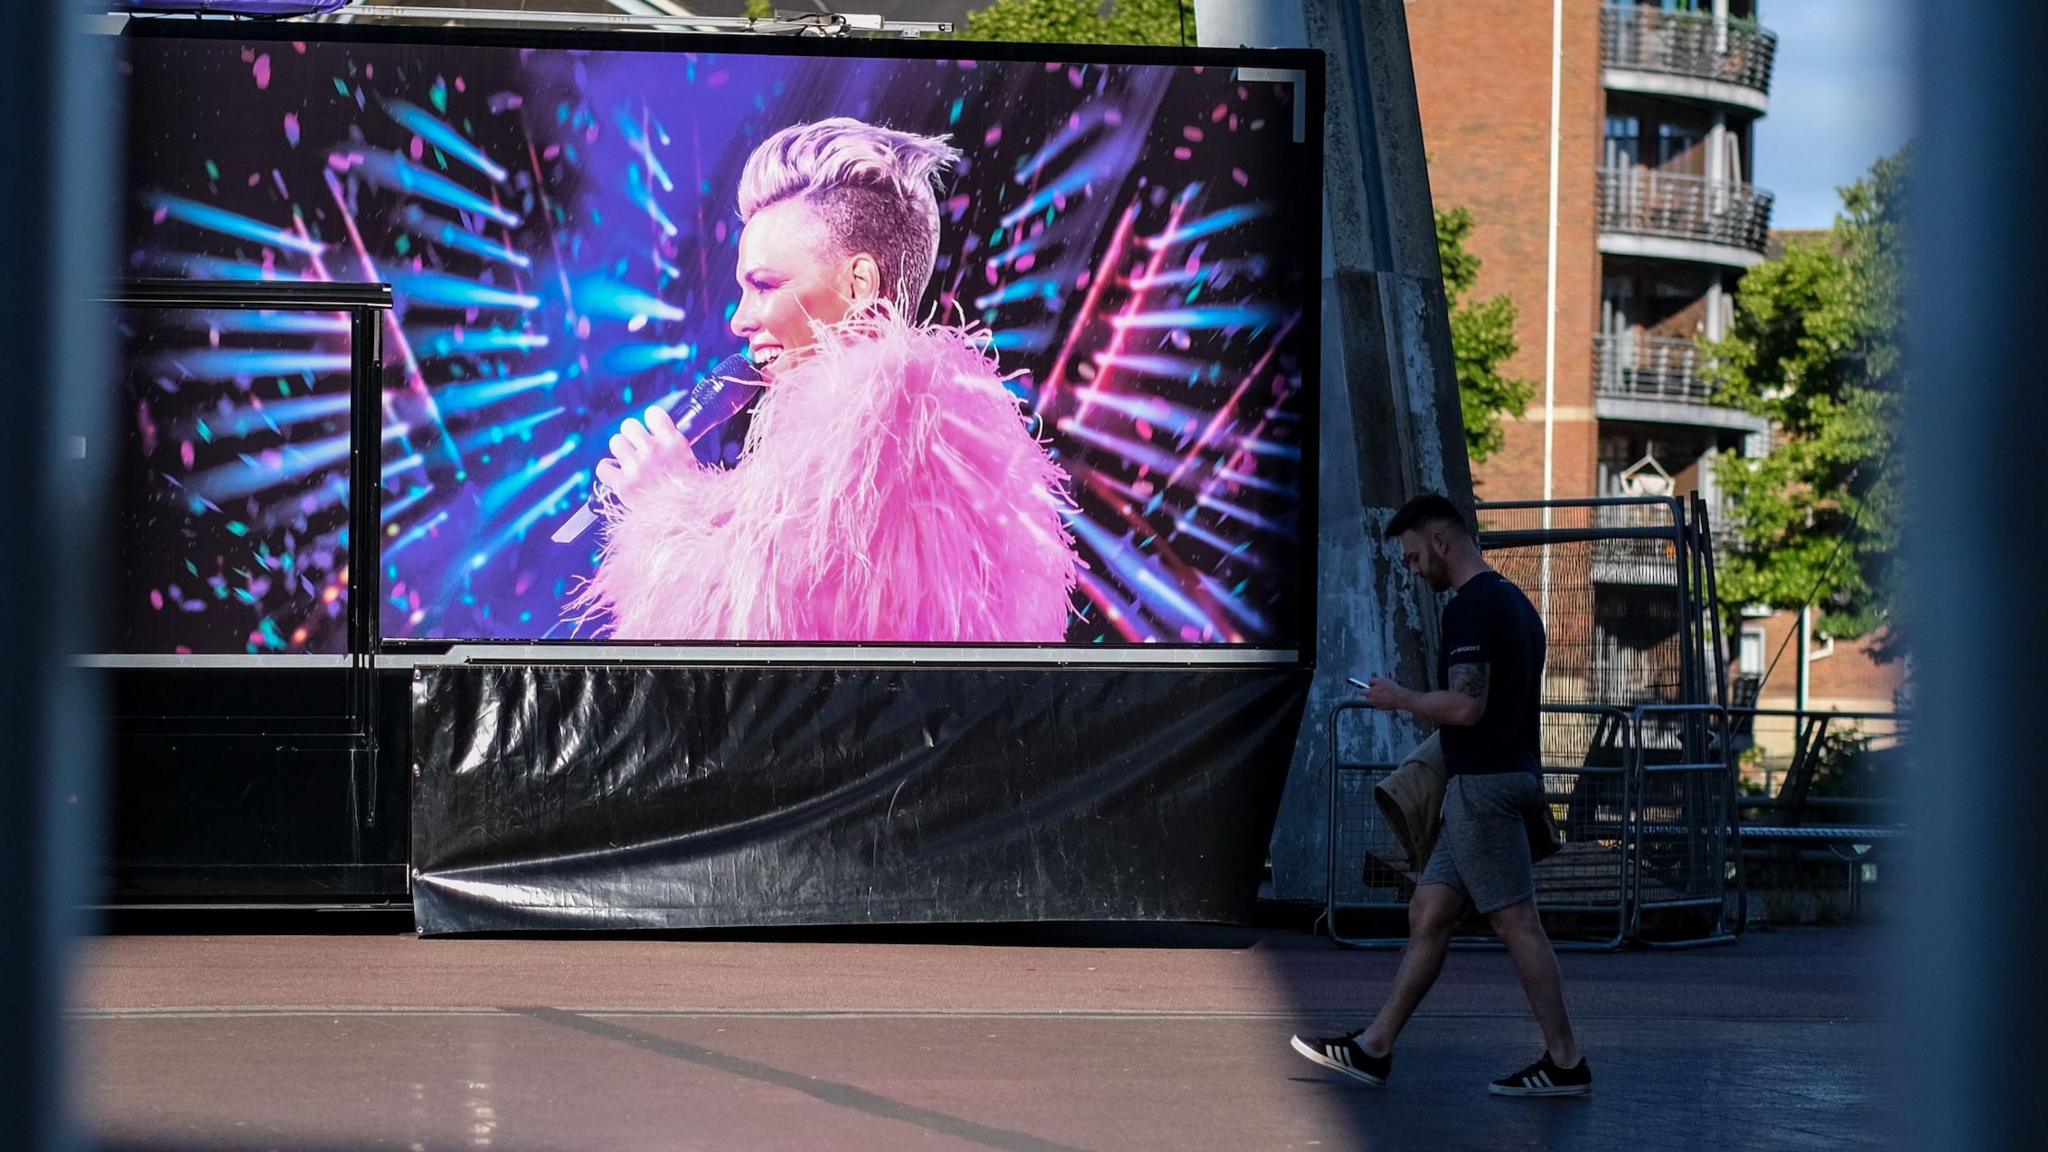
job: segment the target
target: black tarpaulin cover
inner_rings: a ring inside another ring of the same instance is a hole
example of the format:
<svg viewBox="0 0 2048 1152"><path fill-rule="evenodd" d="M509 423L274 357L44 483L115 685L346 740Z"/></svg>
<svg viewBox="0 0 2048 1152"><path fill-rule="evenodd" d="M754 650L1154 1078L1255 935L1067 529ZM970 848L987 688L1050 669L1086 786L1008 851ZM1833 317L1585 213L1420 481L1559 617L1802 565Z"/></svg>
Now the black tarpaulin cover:
<svg viewBox="0 0 2048 1152"><path fill-rule="evenodd" d="M1150 669L544 666L470 665L420 669L414 687L414 900L422 933L901 922L1136 919L1242 920L1252 904L1307 687L1306 669L1262 667Z"/></svg>

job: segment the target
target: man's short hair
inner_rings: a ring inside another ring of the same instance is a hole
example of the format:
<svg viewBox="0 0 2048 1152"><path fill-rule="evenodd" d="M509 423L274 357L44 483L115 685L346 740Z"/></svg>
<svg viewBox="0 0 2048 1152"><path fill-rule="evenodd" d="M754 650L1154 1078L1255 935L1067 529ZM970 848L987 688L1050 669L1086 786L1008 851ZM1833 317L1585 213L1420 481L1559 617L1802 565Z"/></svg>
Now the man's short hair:
<svg viewBox="0 0 2048 1152"><path fill-rule="evenodd" d="M1384 530L1383 539L1391 542L1404 533L1439 524L1448 525L1469 536L1470 530L1464 517L1449 499L1437 493L1426 493L1410 500L1400 508Z"/></svg>
<svg viewBox="0 0 2048 1152"><path fill-rule="evenodd" d="M782 128L757 147L746 161L739 185L739 206L742 223L765 208L789 199L803 199L824 221L836 250L844 257L866 251L880 266L883 295L907 310L915 306L933 272L940 229L935 185L962 155L941 136L924 136L888 129L844 116Z"/></svg>

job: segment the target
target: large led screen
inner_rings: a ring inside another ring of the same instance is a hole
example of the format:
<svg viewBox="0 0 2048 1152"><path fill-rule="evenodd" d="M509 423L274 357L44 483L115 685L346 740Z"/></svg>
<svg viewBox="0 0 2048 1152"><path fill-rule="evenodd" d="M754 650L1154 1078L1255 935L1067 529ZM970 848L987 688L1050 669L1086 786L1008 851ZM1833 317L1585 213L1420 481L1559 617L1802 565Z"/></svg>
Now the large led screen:
<svg viewBox="0 0 2048 1152"><path fill-rule="evenodd" d="M390 282L397 302L387 333L378 601L384 639L1300 646L1307 624L1320 195L1313 57L1264 54L1208 64L1158 53L1084 61L958 58L966 44L860 46L624 35L548 39L532 33L245 27L224 32L153 31L128 37L127 255L133 275ZM174 472L196 514L265 524L283 503L339 497L340 458L243 454L244 464ZM178 429L193 424L178 391L158 397L150 419Z"/></svg>
<svg viewBox="0 0 2048 1152"><path fill-rule="evenodd" d="M104 621L110 652L123 655L336 654L346 652L351 343L350 318L340 313L130 306L113 311L116 361L125 369L115 407L122 419L115 455L108 544L111 604Z"/></svg>

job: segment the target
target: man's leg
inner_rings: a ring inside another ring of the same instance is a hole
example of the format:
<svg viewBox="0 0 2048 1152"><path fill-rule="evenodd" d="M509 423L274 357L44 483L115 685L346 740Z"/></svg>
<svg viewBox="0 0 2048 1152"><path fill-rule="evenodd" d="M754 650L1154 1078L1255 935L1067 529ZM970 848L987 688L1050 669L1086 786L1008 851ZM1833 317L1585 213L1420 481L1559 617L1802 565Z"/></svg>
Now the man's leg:
<svg viewBox="0 0 2048 1152"><path fill-rule="evenodd" d="M1418 887L1409 905L1410 934L1391 991L1373 1023L1360 1036L1357 1043L1371 1056L1385 1055L1441 972L1452 932L1467 903L1463 893L1448 884L1426 884Z"/></svg>
<svg viewBox="0 0 2048 1152"><path fill-rule="evenodd" d="M1553 948L1542 925L1533 900L1525 900L1489 914L1491 925L1511 956L1530 1005L1542 1031L1550 1058L1561 1068L1573 1068L1582 1058L1570 1025L1562 991L1561 974Z"/></svg>

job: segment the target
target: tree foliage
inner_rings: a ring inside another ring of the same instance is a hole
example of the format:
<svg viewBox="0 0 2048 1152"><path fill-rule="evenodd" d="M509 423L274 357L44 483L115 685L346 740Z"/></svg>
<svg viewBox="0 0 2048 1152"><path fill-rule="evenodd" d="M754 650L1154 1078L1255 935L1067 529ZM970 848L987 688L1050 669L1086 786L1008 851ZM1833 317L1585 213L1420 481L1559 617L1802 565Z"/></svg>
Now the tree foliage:
<svg viewBox="0 0 2048 1152"><path fill-rule="evenodd" d="M1894 559L1902 520L1902 454L1896 449L1906 376L1899 345L1904 274L1904 182L1911 158L1904 151L1878 161L1864 179L1841 190L1843 209L1826 235L1791 241L1781 256L1750 270L1739 285L1733 330L1708 348L1719 402L1765 417L1774 429L1772 449L1760 459L1724 458L1716 474L1731 500L1736 540L1720 561L1720 589L1726 602L1796 610L1813 598L1827 633L1856 639L1885 624L1895 604L1901 574Z"/></svg>
<svg viewBox="0 0 2048 1152"><path fill-rule="evenodd" d="M1535 392L1534 382L1504 375L1501 366L1518 352L1515 328L1518 313L1512 298L1504 294L1481 300L1466 300L1477 284L1481 261L1465 245L1475 225L1470 211L1461 207L1435 212L1437 241L1450 319L1453 351L1469 458L1476 463L1489 457L1504 444L1503 417L1521 415Z"/></svg>
<svg viewBox="0 0 2048 1152"><path fill-rule="evenodd" d="M1193 0L1112 0L1106 12L1099 0L998 0L987 8L971 13L959 37L972 40L1082 44L1133 44L1167 46L1195 44L1195 18Z"/></svg>

